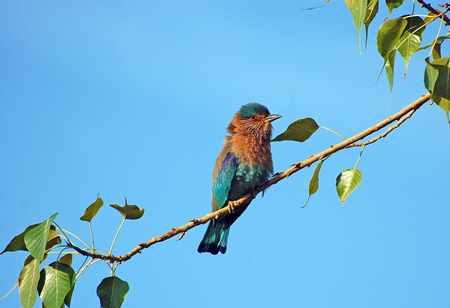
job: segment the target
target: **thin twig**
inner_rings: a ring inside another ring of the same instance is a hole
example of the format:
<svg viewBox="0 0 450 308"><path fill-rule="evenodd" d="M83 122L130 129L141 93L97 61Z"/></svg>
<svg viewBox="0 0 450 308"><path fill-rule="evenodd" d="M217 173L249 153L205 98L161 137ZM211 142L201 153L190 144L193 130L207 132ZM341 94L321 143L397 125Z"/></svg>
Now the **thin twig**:
<svg viewBox="0 0 450 308"><path fill-rule="evenodd" d="M442 14L442 16L441 18L445 21L446 25L445 23L446 26L450 25L450 21L449 17L445 15L448 11L448 9L446 12L442 12L439 10L432 7L431 4L427 4L424 0L417 0L418 4L419 3L430 12L436 15L438 15ZM449 7L445 4L444 4L440 6L446 8Z"/></svg>
<svg viewBox="0 0 450 308"><path fill-rule="evenodd" d="M391 132L395 129L399 127L399 126L413 115L417 109L413 109L415 110L412 110L398 121L398 122L390 127L383 133L375 137L368 141L360 143L355 143L348 146L347 148L361 146L365 146L373 143L379 140L380 139L385 137Z"/></svg>
<svg viewBox="0 0 450 308"><path fill-rule="evenodd" d="M232 202L234 208L253 198L259 193L302 169L311 165L321 159L324 159L341 150L352 146L356 146L355 143L360 140L387 126L396 121L400 121L392 126L384 133L374 138L374 141L370 140L370 144L380 139L382 135L386 135L406 120L411 117L413 113L431 98L431 94L427 94L410 104L398 112L375 125L319 153L314 155L303 161L292 165L292 167L280 173L254 190L238 200ZM211 220L229 213L230 202L227 206L217 211L208 214L200 218L190 220L190 222L182 226L174 228L170 231L140 244L125 255L121 256L106 255L85 251L69 242L68 245L82 255L96 259L100 259L119 263L124 262L130 259L135 255L142 252L142 250L155 244L171 238L179 234L183 236L185 232L199 225L207 223Z"/></svg>

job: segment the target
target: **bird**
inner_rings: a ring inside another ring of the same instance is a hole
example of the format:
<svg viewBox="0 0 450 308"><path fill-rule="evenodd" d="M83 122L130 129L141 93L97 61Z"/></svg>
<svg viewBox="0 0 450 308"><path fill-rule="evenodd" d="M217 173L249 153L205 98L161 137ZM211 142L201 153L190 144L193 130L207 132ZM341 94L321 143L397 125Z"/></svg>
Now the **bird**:
<svg viewBox="0 0 450 308"><path fill-rule="evenodd" d="M279 114L271 114L266 107L258 103L249 103L242 106L232 119L227 128L228 135L225 136L223 147L216 160L213 171L212 190L212 212L227 206L230 201L235 201L252 192L260 185L267 181L273 173L273 163L270 144L272 133L272 121L281 118ZM210 221L203 238L197 249L199 253L208 252L214 255L226 252L230 227L248 207L251 201L249 200L219 218Z"/></svg>

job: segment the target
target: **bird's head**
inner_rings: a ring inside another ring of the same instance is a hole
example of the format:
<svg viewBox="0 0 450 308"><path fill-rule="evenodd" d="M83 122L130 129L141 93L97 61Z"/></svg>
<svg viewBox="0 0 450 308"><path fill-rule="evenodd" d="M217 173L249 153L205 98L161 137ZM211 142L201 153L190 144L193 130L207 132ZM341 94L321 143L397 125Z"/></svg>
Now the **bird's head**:
<svg viewBox="0 0 450 308"><path fill-rule="evenodd" d="M256 103L249 103L242 106L238 112L234 115L233 119L228 128L228 131L232 134L239 132L246 133L253 133L261 135L266 136L270 139L272 127L271 122L281 117L280 115L274 114L270 114L269 110L264 106L260 104Z"/></svg>

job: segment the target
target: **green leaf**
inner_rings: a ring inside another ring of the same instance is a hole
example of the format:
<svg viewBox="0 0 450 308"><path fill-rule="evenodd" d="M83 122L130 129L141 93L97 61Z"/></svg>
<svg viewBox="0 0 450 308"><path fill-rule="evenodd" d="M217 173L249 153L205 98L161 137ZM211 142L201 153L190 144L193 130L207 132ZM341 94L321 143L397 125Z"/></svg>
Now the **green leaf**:
<svg viewBox="0 0 450 308"><path fill-rule="evenodd" d="M61 244L62 241L61 240L60 234L55 230L55 226L51 225L50 228L46 246L45 249L46 252L50 250L56 245ZM44 259L46 258L44 255Z"/></svg>
<svg viewBox="0 0 450 308"><path fill-rule="evenodd" d="M441 44L443 43L437 43L433 46L432 51L432 55L434 60L441 58Z"/></svg>
<svg viewBox="0 0 450 308"><path fill-rule="evenodd" d="M438 74L433 87L433 73L427 75L427 69L426 72L425 79L425 83L428 90L432 85L431 95L432 93L432 100L442 108L445 112L448 121L450 122L449 116L450 106L450 57L446 57L444 58L440 58L435 60L431 63L427 62L427 67L430 66L436 69L431 71L435 73L437 69ZM427 84L427 78L428 80L428 87Z"/></svg>
<svg viewBox="0 0 450 308"><path fill-rule="evenodd" d="M51 224L58 214L56 213L43 222L32 228L27 231L24 237L24 242L27 249L31 254L32 256L42 262L44 256L44 252L45 252L50 230Z"/></svg>
<svg viewBox="0 0 450 308"><path fill-rule="evenodd" d="M365 28L365 46L367 49L368 34L369 26L378 12L379 7L379 3L378 0L369 0L367 4L367 9L365 18L364 22Z"/></svg>
<svg viewBox="0 0 450 308"><path fill-rule="evenodd" d="M435 103L445 111L445 113L447 120L449 123L450 124L449 112L450 110L450 100L445 98L439 97L440 98L436 99Z"/></svg>
<svg viewBox="0 0 450 308"><path fill-rule="evenodd" d="M399 7L403 4L404 0L386 0L386 4L388 8L389 12L387 17L389 17L392 12L392 10Z"/></svg>
<svg viewBox="0 0 450 308"><path fill-rule="evenodd" d="M50 225L50 229L48 235L47 242L49 242L53 239L58 238L56 237L60 237L60 234L56 231L56 227L54 225Z"/></svg>
<svg viewBox="0 0 450 308"><path fill-rule="evenodd" d="M439 73L438 69L432 66L430 62L429 57L428 57L424 60L426 61L426 65L424 77L424 81L426 89L431 93L434 91L434 87Z"/></svg>
<svg viewBox="0 0 450 308"><path fill-rule="evenodd" d="M351 13L352 8L352 4L353 0L345 0L345 3L350 11Z"/></svg>
<svg viewBox="0 0 450 308"><path fill-rule="evenodd" d="M47 266L41 271L40 280L39 284L43 287L40 293L40 296L46 308L60 308L63 303L66 296L72 288L73 283L75 276L75 272L72 267L66 264L58 262L53 262Z"/></svg>
<svg viewBox="0 0 450 308"><path fill-rule="evenodd" d="M52 246L53 248L54 246L62 243L59 233L53 230L50 230L49 234L49 238L46 245L45 250L46 251L47 251L51 250ZM53 236L56 234L58 236Z"/></svg>
<svg viewBox="0 0 450 308"><path fill-rule="evenodd" d="M28 264L35 259L32 255L28 255L24 262L24 267Z"/></svg>
<svg viewBox="0 0 450 308"><path fill-rule="evenodd" d="M13 238L10 242L0 254L2 254L6 252L12 252L21 250L22 251L28 251L24 240L25 234L31 229L37 226L38 226L38 224L35 224L28 226L23 232ZM47 242L47 247L49 244L49 242L57 236L61 236L55 231L56 227L52 225L51 224L50 229L49 236Z"/></svg>
<svg viewBox="0 0 450 308"><path fill-rule="evenodd" d="M394 70L395 58L396 51L394 48L397 44L406 26L407 22L404 18L398 18L384 22L379 29L377 36L377 41L378 51L384 60L383 68L386 68L386 72L390 87L391 92L392 91L393 85Z"/></svg>
<svg viewBox="0 0 450 308"><path fill-rule="evenodd" d="M143 216L144 212L144 209L140 209L135 205L129 205L128 206L127 201L125 198L125 206L121 206L117 204L110 204L110 206L114 208L121 213L121 214L125 219L134 220L139 219Z"/></svg>
<svg viewBox="0 0 450 308"><path fill-rule="evenodd" d="M360 38L361 26L363 25L365 20L367 9L367 0L353 0L351 4L351 11L353 18L354 23L357 30L358 38L358 45L361 53Z"/></svg>
<svg viewBox="0 0 450 308"><path fill-rule="evenodd" d="M450 99L450 57L441 58L437 59L429 64L438 70L438 76L435 83L433 93L433 97L441 97L446 99Z"/></svg>
<svg viewBox="0 0 450 308"><path fill-rule="evenodd" d="M67 294L64 299L64 304L68 307L70 307L71 303L71 299L74 291L75 285L75 281L72 285L72 286L70 290Z"/></svg>
<svg viewBox="0 0 450 308"><path fill-rule="evenodd" d="M309 201L310 197L317 192L317 191L319 187L319 173L323 164L324 160L321 160L316 167L312 177L309 184L309 194L308 198L306 202L302 207L305 207Z"/></svg>
<svg viewBox="0 0 450 308"><path fill-rule="evenodd" d="M27 259L27 263L23 268L20 273L19 280L19 287L20 303L23 308L33 308L37 300L37 287L39 280L39 269L40 263L36 258Z"/></svg>
<svg viewBox="0 0 450 308"><path fill-rule="evenodd" d="M428 12L427 16L425 17L424 21L427 25L435 20L437 15L436 14L432 12Z"/></svg>
<svg viewBox="0 0 450 308"><path fill-rule="evenodd" d="M393 51L392 49L388 56L388 59L385 66L387 76L390 87L390 91L392 92L393 88L393 82L394 70L395 62L396 50L394 49Z"/></svg>
<svg viewBox="0 0 450 308"><path fill-rule="evenodd" d="M106 308L120 308L129 290L129 286L128 283L115 276L103 279L99 286L97 288L97 294L100 300L101 307Z"/></svg>
<svg viewBox="0 0 450 308"><path fill-rule="evenodd" d="M355 168L347 169L341 172L338 176L336 180L336 189L339 197L343 204L344 204L349 195L358 187L362 180L362 172Z"/></svg>
<svg viewBox="0 0 450 308"><path fill-rule="evenodd" d="M397 19L388 20L382 24L378 31L377 37L377 41L378 51L385 61L387 61L390 52L397 44L408 22L403 18L395 18Z"/></svg>
<svg viewBox="0 0 450 308"><path fill-rule="evenodd" d="M425 28L425 24L422 18L415 16L410 16L406 18L407 24L401 36L397 45L397 49L405 61L405 75L408 69L409 62L414 53L416 53L422 41L422 35Z"/></svg>
<svg viewBox="0 0 450 308"><path fill-rule="evenodd" d="M65 254L64 256L58 259L58 262L63 263L70 266L72 265L72 261L73 257L72 256L74 255L70 254Z"/></svg>
<svg viewBox="0 0 450 308"><path fill-rule="evenodd" d="M98 212L103 205L104 204L102 199L98 196L97 195L97 199L90 205L86 208L84 215L80 217L80 220L85 221L91 222L92 220Z"/></svg>
<svg viewBox="0 0 450 308"><path fill-rule="evenodd" d="M317 192L317 191L319 187L319 173L321 169L322 165L324 161L322 160L321 160L316 167L316 168L310 182L309 189L309 194L311 195Z"/></svg>
<svg viewBox="0 0 450 308"><path fill-rule="evenodd" d="M28 226L23 232L13 238L10 242L0 254L2 254L6 252L12 252L21 250L23 251L27 251L26 245L25 244L24 239L26 232L33 228L37 226L39 224L35 224Z"/></svg>
<svg viewBox="0 0 450 308"><path fill-rule="evenodd" d="M296 121L289 125L286 131L276 137L271 141L279 141L290 140L294 141L303 142L310 138L311 136L319 127L315 121L311 118L307 118L303 119L300 119Z"/></svg>

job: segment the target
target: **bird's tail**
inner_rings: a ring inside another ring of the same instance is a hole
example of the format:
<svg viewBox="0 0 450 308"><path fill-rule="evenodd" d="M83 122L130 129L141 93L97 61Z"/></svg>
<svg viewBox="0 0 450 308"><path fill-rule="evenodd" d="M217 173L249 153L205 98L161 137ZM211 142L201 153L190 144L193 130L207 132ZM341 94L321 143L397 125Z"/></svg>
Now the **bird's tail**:
<svg viewBox="0 0 450 308"><path fill-rule="evenodd" d="M205 252L209 252L214 255L218 254L219 250L222 254L226 253L229 230L229 225L224 221L210 221L210 222L203 238L198 248L199 253Z"/></svg>

